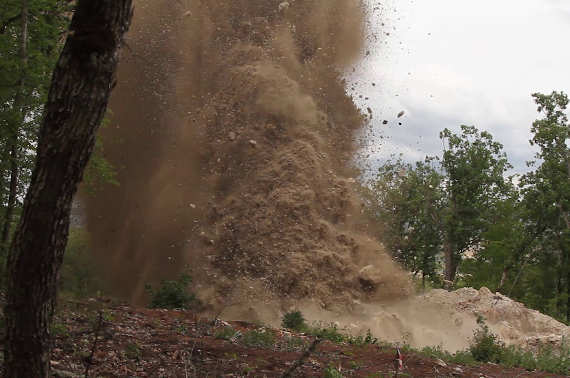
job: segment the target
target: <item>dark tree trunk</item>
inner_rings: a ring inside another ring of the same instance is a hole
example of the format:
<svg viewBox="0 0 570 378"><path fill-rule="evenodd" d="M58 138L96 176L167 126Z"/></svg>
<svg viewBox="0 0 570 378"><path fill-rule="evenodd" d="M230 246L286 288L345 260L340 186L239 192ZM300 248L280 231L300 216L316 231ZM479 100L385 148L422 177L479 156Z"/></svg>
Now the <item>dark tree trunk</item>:
<svg viewBox="0 0 570 378"><path fill-rule="evenodd" d="M2 232L0 244L2 254L4 254L7 248L11 227L13 220L13 215L16 204L19 171L18 162L18 142L16 137L16 140L12 140L10 147L10 183L9 188L8 201L4 218L4 223L2 228Z"/></svg>
<svg viewBox="0 0 570 378"><path fill-rule="evenodd" d="M5 377L40 378L47 377L49 373L49 328L56 300L56 284L67 240L71 203L92 150L96 132L104 115L112 87L118 59L118 51L124 34L128 29L132 15L132 0L79 0L71 22L70 32L54 72L39 136L37 158L30 185L24 203L23 212L12 241L8 257L8 288L5 312L6 320Z"/></svg>

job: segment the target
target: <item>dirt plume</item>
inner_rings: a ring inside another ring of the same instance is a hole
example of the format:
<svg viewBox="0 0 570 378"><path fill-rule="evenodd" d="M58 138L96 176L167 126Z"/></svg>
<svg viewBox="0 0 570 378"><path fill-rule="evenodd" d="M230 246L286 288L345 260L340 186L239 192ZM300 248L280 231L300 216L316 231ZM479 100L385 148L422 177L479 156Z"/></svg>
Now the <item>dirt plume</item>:
<svg viewBox="0 0 570 378"><path fill-rule="evenodd" d="M118 169L120 186L110 187L86 199L88 211L87 221L97 255L112 291L136 301L143 299L145 283L172 277L188 265L202 299L214 308L262 300L314 298L324 308L351 307L353 302L406 296L410 291L407 275L390 259L381 245L362 233L361 206L355 194L354 168L349 165L355 149L354 134L363 126L364 118L345 91L341 70L361 53L363 8L358 0L297 0L286 3L265 0L172 2L138 0L136 6L135 18L111 104L112 124L103 131L107 157Z"/></svg>

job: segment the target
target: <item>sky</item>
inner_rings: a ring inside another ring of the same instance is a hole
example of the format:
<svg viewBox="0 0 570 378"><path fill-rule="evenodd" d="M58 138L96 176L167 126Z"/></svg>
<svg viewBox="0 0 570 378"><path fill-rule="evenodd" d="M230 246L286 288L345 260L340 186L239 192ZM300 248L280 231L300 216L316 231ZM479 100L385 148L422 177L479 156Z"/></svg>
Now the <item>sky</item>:
<svg viewBox="0 0 570 378"><path fill-rule="evenodd" d="M349 92L365 112L370 108L373 118L364 136L366 144L362 149L363 164L373 170L392 154L403 154L404 159L410 161L420 160L426 155L440 155L443 149L438 133L446 127L458 132L460 124L473 125L482 130L488 130L503 146L516 173L523 173L527 170L525 162L532 159L536 151L528 144L532 122L539 116L531 96L535 92L550 93L554 90L570 93L570 0L382 0L380 4L370 0L367 55L349 71ZM397 114L403 110L406 114L398 119Z"/></svg>

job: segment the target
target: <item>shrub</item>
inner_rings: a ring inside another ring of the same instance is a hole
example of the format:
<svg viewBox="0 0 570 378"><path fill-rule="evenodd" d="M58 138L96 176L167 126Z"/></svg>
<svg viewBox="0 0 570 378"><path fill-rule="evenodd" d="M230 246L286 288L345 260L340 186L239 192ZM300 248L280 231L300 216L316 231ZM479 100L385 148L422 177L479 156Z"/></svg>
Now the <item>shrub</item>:
<svg viewBox="0 0 570 378"><path fill-rule="evenodd" d="M70 228L68 240L61 269L61 276L59 283L61 290L66 294L81 298L95 294L100 288L100 283L97 276L96 268L96 264L89 250L89 235L85 230L78 228Z"/></svg>
<svg viewBox="0 0 570 378"><path fill-rule="evenodd" d="M220 330L215 333L215 338L218 339L230 340L236 333L236 332L233 328L228 326L229 327L224 327L224 328Z"/></svg>
<svg viewBox="0 0 570 378"><path fill-rule="evenodd" d="M283 315L282 322L282 327L300 332L306 330L307 326L304 318L301 312L297 310L296 311L289 312Z"/></svg>
<svg viewBox="0 0 570 378"><path fill-rule="evenodd" d="M140 360L140 359L142 355L142 351L139 345L135 343L130 343L125 346L125 356L129 359L138 360L136 361Z"/></svg>
<svg viewBox="0 0 570 378"><path fill-rule="evenodd" d="M336 325L332 324L327 327L317 327L308 329L308 333L313 336L314 336L331 341L335 343L341 343L347 341L347 337L339 332Z"/></svg>
<svg viewBox="0 0 570 378"><path fill-rule="evenodd" d="M369 328L365 336L361 335L355 337L349 336L347 342L348 340L348 343L353 345L362 346L369 344L378 344L378 338L373 337Z"/></svg>
<svg viewBox="0 0 570 378"><path fill-rule="evenodd" d="M199 303L194 294L189 294L186 289L191 282L191 278L188 274L184 273L176 280L162 280L158 289L154 290L150 285L145 286L151 297L150 308L176 309L187 309L192 307Z"/></svg>
<svg viewBox="0 0 570 378"><path fill-rule="evenodd" d="M474 337L469 349L474 359L481 362L491 362L498 363L502 361L503 356L505 349L505 344L499 340L498 336L491 332L485 322L483 316L478 316L477 321L480 327L474 331Z"/></svg>
<svg viewBox="0 0 570 378"><path fill-rule="evenodd" d="M324 378L343 378L343 376L341 372L333 366L331 365L329 365L324 371Z"/></svg>
<svg viewBox="0 0 570 378"><path fill-rule="evenodd" d="M246 345L252 347L269 347L273 346L275 342L275 338L272 332L264 330L253 330L248 332L243 335L242 342Z"/></svg>

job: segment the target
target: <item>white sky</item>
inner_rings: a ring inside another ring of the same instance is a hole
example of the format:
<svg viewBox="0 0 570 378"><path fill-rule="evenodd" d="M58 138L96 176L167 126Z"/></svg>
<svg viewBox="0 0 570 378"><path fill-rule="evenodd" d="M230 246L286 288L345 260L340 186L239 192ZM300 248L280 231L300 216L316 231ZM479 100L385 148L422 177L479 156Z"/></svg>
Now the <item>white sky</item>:
<svg viewBox="0 0 570 378"><path fill-rule="evenodd" d="M440 154L441 146L438 134L445 126L457 131L461 124L474 125L480 129L488 130L504 146L510 161L518 172L526 171L525 161L532 159L534 152L528 143L531 123L539 116L530 94L536 92L549 93L554 90L570 92L570 0L381 0L381 5L371 5L370 29L372 33L368 56L356 66L356 72L350 76L355 90L351 92L363 108L370 107L373 112L373 120L367 140L366 163L373 167L394 153L403 153L406 160L415 161L428 154ZM396 115L402 109L406 115L397 121ZM388 125L383 125L382 120L389 120Z"/></svg>

